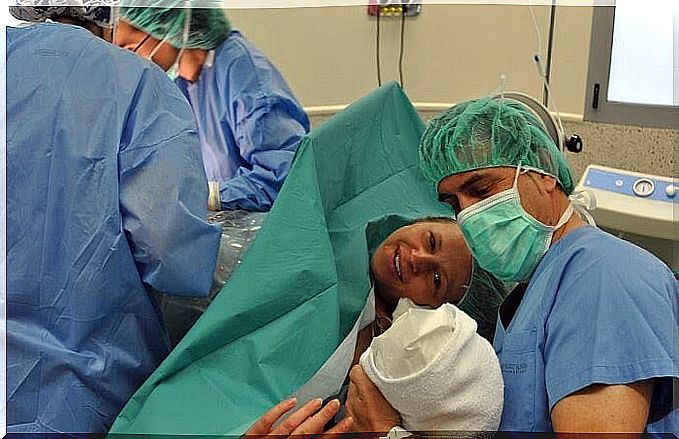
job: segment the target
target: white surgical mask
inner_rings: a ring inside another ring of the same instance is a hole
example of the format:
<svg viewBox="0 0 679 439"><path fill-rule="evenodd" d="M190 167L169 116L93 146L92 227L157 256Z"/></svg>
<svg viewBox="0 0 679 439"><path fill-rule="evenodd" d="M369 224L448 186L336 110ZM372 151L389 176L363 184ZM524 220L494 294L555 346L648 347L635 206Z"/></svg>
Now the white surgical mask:
<svg viewBox="0 0 679 439"><path fill-rule="evenodd" d="M471 266L469 281L469 284L461 286L463 290L464 288L464 292L462 296L459 301L454 305L459 308L462 303L464 302L468 295L471 283L474 276L474 261L473 257L470 258Z"/></svg>
<svg viewBox="0 0 679 439"><path fill-rule="evenodd" d="M167 35L165 38L158 43L150 53L146 57L149 61L153 61L153 58L154 56L165 42L167 41L168 37Z"/></svg>
<svg viewBox="0 0 679 439"><path fill-rule="evenodd" d="M179 76L179 64L182 56L185 50L188 40L190 27L191 15L191 10L189 7L187 10L184 28L182 38L182 46L173 64L166 73L173 81Z"/></svg>
<svg viewBox="0 0 679 439"><path fill-rule="evenodd" d="M179 75L179 62L183 53L184 49L181 49L178 54L175 61L171 67L166 71L167 76L172 80L174 81Z"/></svg>
<svg viewBox="0 0 679 439"><path fill-rule="evenodd" d="M179 64L184 51L188 40L190 27L191 17L191 9L187 7L187 10L182 37L182 46L177 55L174 62L170 68L166 72L166 73L170 79L175 80L179 75ZM153 50L148 56L147 59L152 60L153 57L164 43L169 39L170 33L163 38L163 39Z"/></svg>

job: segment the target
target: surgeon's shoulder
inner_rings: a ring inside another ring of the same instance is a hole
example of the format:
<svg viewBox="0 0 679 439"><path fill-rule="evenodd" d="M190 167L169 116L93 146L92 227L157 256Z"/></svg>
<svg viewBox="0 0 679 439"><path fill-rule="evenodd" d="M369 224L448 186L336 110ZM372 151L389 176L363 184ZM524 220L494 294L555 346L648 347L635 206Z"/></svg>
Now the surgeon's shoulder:
<svg viewBox="0 0 679 439"><path fill-rule="evenodd" d="M132 105L139 105L148 104L153 106L157 109L162 108L182 118L193 121L193 114L188 102L174 82L168 77L162 69L155 64L125 49L120 48L101 40L102 48L108 55L110 71L114 81L113 86L120 90L118 97L130 99Z"/></svg>
<svg viewBox="0 0 679 439"><path fill-rule="evenodd" d="M219 46L216 50L216 55L219 56L221 55L225 58L229 57L232 60L244 57L246 58L250 56L254 53L260 53L238 30L232 30L227 37Z"/></svg>
<svg viewBox="0 0 679 439"><path fill-rule="evenodd" d="M130 150L163 144L168 140L184 133L196 133L195 120L190 105L179 89L161 68L136 54L95 37L96 41L92 41L88 48L86 60L81 64L80 69L88 69L93 77L93 82L100 85L100 93L111 96L115 103L115 111L119 111L124 119L121 140L121 150Z"/></svg>
<svg viewBox="0 0 679 439"><path fill-rule="evenodd" d="M635 245L630 242L619 238L611 234L596 227L586 225L575 230L563 238L566 248L583 257L599 258L605 256L605 259L615 261L631 259L653 263L658 262L657 258L647 251Z"/></svg>
<svg viewBox="0 0 679 439"><path fill-rule="evenodd" d="M111 86L111 80L129 84L138 82L142 77L147 76L167 88L173 84L164 74L161 69L150 62L127 50L118 47L94 35L86 29L79 26L56 23L42 23L37 25L27 27L25 31L30 33L28 37L41 40L41 47L50 49L54 47L67 54L73 61L73 69L84 75L90 80L99 79L106 82Z"/></svg>
<svg viewBox="0 0 679 439"><path fill-rule="evenodd" d="M97 39L92 33L82 27L57 23L35 23L14 28L9 26L7 29L8 44L10 51L13 45L18 44L19 45L31 43L31 48L38 47L37 52L43 55L57 57L69 56L73 59L77 59L88 46Z"/></svg>
<svg viewBox="0 0 679 439"><path fill-rule="evenodd" d="M215 69L217 69L217 77L229 78L231 86L249 90L259 95L271 96L280 93L279 88L283 86L287 88L280 73L268 57L249 41L237 30L233 30L217 49L215 53ZM285 91L286 96L291 92Z"/></svg>
<svg viewBox="0 0 679 439"><path fill-rule="evenodd" d="M39 23L19 29L25 29L29 34L31 39L40 39L41 48L50 46L59 47L76 61L81 61L84 59L96 58L108 55L110 48L115 46L98 37L93 34L88 30L80 26L60 23ZM78 66L78 62L74 62L74 67Z"/></svg>
<svg viewBox="0 0 679 439"><path fill-rule="evenodd" d="M567 236L563 238L564 247L561 251L564 258L564 276L571 274L575 276L585 275L615 279L624 285L641 285L649 283L658 286L662 284L671 289L676 288L676 279L670 269L659 259L648 251L632 243L617 237L596 227L585 226L572 232L573 236Z"/></svg>

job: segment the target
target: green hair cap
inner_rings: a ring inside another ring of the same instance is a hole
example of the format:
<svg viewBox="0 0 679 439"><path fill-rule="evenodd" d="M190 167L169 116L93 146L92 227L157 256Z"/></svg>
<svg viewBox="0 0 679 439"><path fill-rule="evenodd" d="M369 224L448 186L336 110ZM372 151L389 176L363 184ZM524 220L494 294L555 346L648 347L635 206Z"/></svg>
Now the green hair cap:
<svg viewBox="0 0 679 439"><path fill-rule="evenodd" d="M566 160L546 130L544 124L524 105L511 99L493 98L488 97L463 102L440 113L431 120L420 141L420 166L425 177L437 184L445 177L478 169L509 166L536 171L556 178L568 196L573 192L574 182Z"/></svg>
<svg viewBox="0 0 679 439"><path fill-rule="evenodd" d="M229 34L231 26L222 8L195 8L195 1L181 0L172 1L164 0L157 0L155 6L153 1L143 3L146 7L139 7L141 3L130 0L124 1L120 9L120 18L134 27L159 40L166 39L167 43L178 49L185 48L198 48L208 50L216 48ZM188 38L186 44L183 44L184 30L186 21L189 17L189 7L190 9L190 21ZM164 7L158 7L161 3Z"/></svg>

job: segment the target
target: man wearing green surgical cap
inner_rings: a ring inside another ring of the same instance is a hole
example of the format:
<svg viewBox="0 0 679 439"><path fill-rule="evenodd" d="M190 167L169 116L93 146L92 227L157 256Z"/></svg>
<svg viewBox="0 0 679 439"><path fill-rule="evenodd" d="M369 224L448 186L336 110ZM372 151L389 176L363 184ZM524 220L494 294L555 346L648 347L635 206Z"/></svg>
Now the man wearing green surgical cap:
<svg viewBox="0 0 679 439"><path fill-rule="evenodd" d="M275 66L239 32L232 29L218 1L202 0L146 0L141 8L138 1L124 0L120 9L120 17L115 30L114 43L156 63L172 78L191 104L195 114L201 143L201 150L210 190L209 207L212 211L226 210L269 211L286 177L299 142L309 129L308 117Z"/></svg>
<svg viewBox="0 0 679 439"><path fill-rule="evenodd" d="M519 282L500 307L493 345L500 359L505 385L505 401L500 429L507 431L606 432L665 432L679 435L679 410L672 401L673 386L679 379L679 324L679 282L667 266L646 251L587 224L574 210L572 176L565 160L537 114L516 100L499 97L469 100L447 110L433 119L421 139L420 150L422 172L437 186L440 200L452 205L467 245L480 266L504 281ZM347 408L357 430L382 431L394 427L393 410L363 378L360 371L354 371L355 392L371 404L370 408L355 404Z"/></svg>

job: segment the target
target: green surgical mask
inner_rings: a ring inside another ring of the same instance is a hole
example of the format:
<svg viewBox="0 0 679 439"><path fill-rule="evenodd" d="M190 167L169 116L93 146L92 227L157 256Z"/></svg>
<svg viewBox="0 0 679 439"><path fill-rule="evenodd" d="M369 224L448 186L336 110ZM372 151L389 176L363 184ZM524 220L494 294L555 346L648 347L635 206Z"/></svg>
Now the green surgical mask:
<svg viewBox="0 0 679 439"><path fill-rule="evenodd" d="M480 266L503 281L520 282L528 281L542 258L550 246L553 234L569 220L573 212L573 205L569 205L555 226L546 225L538 221L525 211L521 204L517 185L520 168L518 166L512 188L494 195L461 211L457 218L467 244Z"/></svg>

